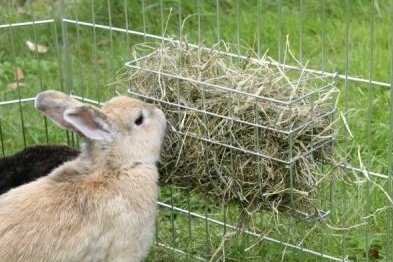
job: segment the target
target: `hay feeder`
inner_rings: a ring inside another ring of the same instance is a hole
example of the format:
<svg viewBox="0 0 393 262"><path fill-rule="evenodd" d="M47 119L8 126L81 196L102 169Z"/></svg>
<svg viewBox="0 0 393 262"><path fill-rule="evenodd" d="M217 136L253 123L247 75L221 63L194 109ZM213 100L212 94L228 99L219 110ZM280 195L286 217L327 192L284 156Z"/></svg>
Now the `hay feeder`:
<svg viewBox="0 0 393 262"><path fill-rule="evenodd" d="M213 197L222 204L233 203L238 204L248 215L263 209L278 211L295 210L301 213L312 209L318 196L316 189L325 176L321 170L322 162L330 158L332 153L331 147L335 132L333 122L335 109L336 93L333 77L319 75L301 66L284 66L266 56L256 59L236 55L230 52L230 47L222 42L211 48L193 45L180 41L171 41L158 44L138 46L134 49L135 60L127 63L130 84L128 93L138 97L153 101L166 112L169 123L169 133L162 159L161 182L185 189L199 192Z"/></svg>

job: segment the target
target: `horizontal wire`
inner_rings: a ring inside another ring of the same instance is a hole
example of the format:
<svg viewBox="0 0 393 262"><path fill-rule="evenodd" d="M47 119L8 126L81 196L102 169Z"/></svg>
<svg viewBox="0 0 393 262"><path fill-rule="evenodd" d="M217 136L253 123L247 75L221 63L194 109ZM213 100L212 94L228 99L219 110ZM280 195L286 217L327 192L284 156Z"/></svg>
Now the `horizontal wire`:
<svg viewBox="0 0 393 262"><path fill-rule="evenodd" d="M360 173L364 173L365 172L369 175L370 175L381 178L387 179L390 177L387 175L382 174L374 172L373 172L356 167L350 166L352 165L342 164L338 164L338 166L349 170L355 171Z"/></svg>
<svg viewBox="0 0 393 262"><path fill-rule="evenodd" d="M49 19L45 20L41 20L25 22L15 23L6 24L2 24L0 25L0 29L9 28L17 27L21 26L25 26L36 25L41 24L54 23L54 19Z"/></svg>

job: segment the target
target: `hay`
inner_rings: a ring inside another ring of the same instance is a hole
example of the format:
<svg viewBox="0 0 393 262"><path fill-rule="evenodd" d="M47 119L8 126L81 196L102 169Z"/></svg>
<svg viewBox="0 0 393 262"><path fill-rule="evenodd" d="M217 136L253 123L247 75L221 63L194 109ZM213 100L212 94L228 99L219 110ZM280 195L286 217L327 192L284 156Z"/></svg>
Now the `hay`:
<svg viewBox="0 0 393 262"><path fill-rule="evenodd" d="M217 50L229 50L228 46L221 43L210 49L192 46L184 42L172 42L154 46L139 46L133 51L137 59L150 52L148 56L133 62L130 74L131 93L153 98L166 113L171 126L162 159L161 182L188 190L196 190L213 197L223 203L238 203L248 214L266 208L274 211L291 210L306 212L313 208L313 201L317 196L314 192L324 175L321 171L321 161L331 157L330 140L334 132L331 115L322 116L334 108L333 98L335 90L329 78L324 78L302 70L287 69L279 66L272 59L265 57L258 61L237 58ZM327 87L303 99L300 98L324 86ZM295 130L292 134L284 133L291 130ZM304 154L308 151L314 151L309 154ZM290 163L293 158L297 160Z"/></svg>

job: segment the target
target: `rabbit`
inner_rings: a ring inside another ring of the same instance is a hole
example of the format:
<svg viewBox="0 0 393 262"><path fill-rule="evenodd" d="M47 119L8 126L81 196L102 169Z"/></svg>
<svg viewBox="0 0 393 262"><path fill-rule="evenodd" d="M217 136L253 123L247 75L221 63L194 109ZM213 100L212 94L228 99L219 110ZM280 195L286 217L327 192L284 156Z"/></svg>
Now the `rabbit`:
<svg viewBox="0 0 393 262"><path fill-rule="evenodd" d="M67 162L55 169L48 175L11 190L0 196L0 258L4 261L140 261L146 256L153 241L157 209L158 173L156 164L159 158L166 127L166 119L164 113L159 109L142 101L125 96L114 97L103 105L101 109L82 103L58 91L48 90L37 95L34 106L61 127L76 132L85 139L85 144L81 149L81 153L75 160Z"/></svg>
<svg viewBox="0 0 393 262"><path fill-rule="evenodd" d="M60 145L37 145L35 146L28 147L21 151L14 154L14 155L5 157L0 160L0 195L6 192L10 189L30 182L42 176L46 176L48 174L55 168L66 162L74 159L79 155L80 151L71 147Z"/></svg>

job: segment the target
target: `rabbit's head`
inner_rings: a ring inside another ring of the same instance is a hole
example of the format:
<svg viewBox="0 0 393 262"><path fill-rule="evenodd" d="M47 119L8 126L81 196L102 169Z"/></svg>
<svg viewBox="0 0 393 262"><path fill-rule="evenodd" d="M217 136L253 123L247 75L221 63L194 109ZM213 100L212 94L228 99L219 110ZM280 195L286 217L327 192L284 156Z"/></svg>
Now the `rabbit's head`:
<svg viewBox="0 0 393 262"><path fill-rule="evenodd" d="M87 150L89 150L92 158L100 159L104 162L110 160L120 165L127 165L132 162L151 163L155 163L159 158L160 150L165 131L166 124L166 120L163 112L154 106L139 100L124 96L115 97L105 103L101 109L83 103L63 93L57 91L49 90L39 94L36 99L35 106L62 128L78 132L87 142Z"/></svg>

